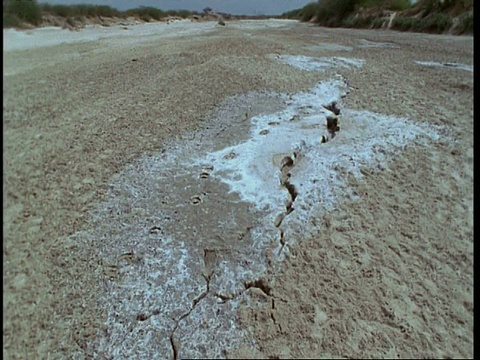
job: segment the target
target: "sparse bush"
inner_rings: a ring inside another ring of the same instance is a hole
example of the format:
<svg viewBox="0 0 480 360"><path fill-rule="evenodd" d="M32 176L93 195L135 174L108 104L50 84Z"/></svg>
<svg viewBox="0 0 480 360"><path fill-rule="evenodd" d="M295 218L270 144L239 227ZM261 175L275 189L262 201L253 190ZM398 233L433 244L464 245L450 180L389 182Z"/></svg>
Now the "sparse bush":
<svg viewBox="0 0 480 360"><path fill-rule="evenodd" d="M58 5L42 4L40 7L43 12L51 14L56 16L63 17L76 17L74 16L93 17L99 16L108 17L121 16L121 13L117 10L109 6L101 5L90 5L86 4L74 5Z"/></svg>
<svg viewBox="0 0 480 360"><path fill-rule="evenodd" d="M167 15L165 12L159 9L151 7L138 7L140 8L131 9L126 11L126 13L130 16L137 16L143 20L148 22L152 19L156 20L160 20Z"/></svg>
<svg viewBox="0 0 480 360"><path fill-rule="evenodd" d="M357 16L351 15L353 16L348 16L347 18L343 20L342 25L343 27L352 28L358 27L357 26L358 20L358 16Z"/></svg>
<svg viewBox="0 0 480 360"><path fill-rule="evenodd" d="M410 17L406 17L398 16L396 17L395 17L392 23L392 29L402 31L420 31L422 28L422 20L416 18Z"/></svg>
<svg viewBox="0 0 480 360"><path fill-rule="evenodd" d="M151 16L145 13L142 14L141 15L140 13L139 18L142 20L146 22L150 22L152 20Z"/></svg>
<svg viewBox="0 0 480 360"><path fill-rule="evenodd" d="M461 19L461 22L460 33L465 33L472 34L474 29L473 24L474 26L474 22L473 13L471 13Z"/></svg>
<svg viewBox="0 0 480 360"><path fill-rule="evenodd" d="M119 11L109 6L103 5L97 5L99 6L94 6L94 9L97 15L97 16L108 17L114 17L119 15L120 14Z"/></svg>
<svg viewBox="0 0 480 360"><path fill-rule="evenodd" d="M384 20L380 18L374 18L371 24L371 27L374 29L379 29L383 27L385 20Z"/></svg>
<svg viewBox="0 0 480 360"><path fill-rule="evenodd" d="M430 16L424 20L423 29L424 30L432 32L443 32L452 26L452 19L446 15L442 13L435 13Z"/></svg>
<svg viewBox="0 0 480 360"><path fill-rule="evenodd" d="M36 1L32 0L11 0L6 3L5 11L20 20L34 25L39 25L42 21L42 14L41 10ZM11 22L11 23L15 21L15 18L6 19Z"/></svg>
<svg viewBox="0 0 480 360"><path fill-rule="evenodd" d="M61 17L66 17L73 16L73 10L71 6L61 5L51 5L48 12L52 14L53 15Z"/></svg>
<svg viewBox="0 0 480 360"><path fill-rule="evenodd" d="M173 16L177 16L185 19L186 18L191 14L188 10L179 10L177 11L172 11L168 13Z"/></svg>
<svg viewBox="0 0 480 360"><path fill-rule="evenodd" d="M69 25L73 27L75 26L75 22L73 18L71 17L67 17L66 22Z"/></svg>
<svg viewBox="0 0 480 360"><path fill-rule="evenodd" d="M343 20L341 25L348 28L367 28L371 27L372 21L373 21L371 17L358 16L354 15L351 15L347 17L347 18Z"/></svg>

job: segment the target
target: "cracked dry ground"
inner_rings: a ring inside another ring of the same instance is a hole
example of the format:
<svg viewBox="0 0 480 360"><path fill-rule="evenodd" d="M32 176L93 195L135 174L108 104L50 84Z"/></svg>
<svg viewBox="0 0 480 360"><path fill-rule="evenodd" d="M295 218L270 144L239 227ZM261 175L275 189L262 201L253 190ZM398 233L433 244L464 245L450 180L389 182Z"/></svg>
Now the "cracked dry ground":
<svg viewBox="0 0 480 360"><path fill-rule="evenodd" d="M293 23L282 28L250 29L248 36L242 30L227 26L208 34L165 39L152 36L151 41L123 48L90 42L4 53L5 69L19 68L22 72L4 77L4 223L4 354L7 359L89 357L88 344L104 332L108 304L100 302L111 282L101 251L104 246L100 241L72 242L67 236L89 229L93 221L88 213L104 200L113 174L119 173L142 154L161 151L171 139L206 126L207 115L227 97L252 91L300 92L333 75L328 72L306 72L269 60L266 54L301 54L309 56L340 56L366 59L362 69L337 69L353 89L344 102L349 108L405 117L417 122L448 126L451 136L425 148L411 147L395 156L387 170L349 181L360 201L342 200L334 212L321 215L317 231L303 234L304 240L290 249L290 253L279 272L268 271L263 283L249 285L250 300L238 308L238 326L252 332L256 345L224 350L227 357L473 357L473 73L457 69L421 67L413 61L473 63L473 38L360 30L328 29ZM167 332L167 342L178 324L183 324L182 332L188 332L189 309L178 314L182 319ZM358 47L364 41L396 43L400 48ZM198 306L207 304L208 297L201 288L195 297ZM335 46L317 47L324 42Z"/></svg>

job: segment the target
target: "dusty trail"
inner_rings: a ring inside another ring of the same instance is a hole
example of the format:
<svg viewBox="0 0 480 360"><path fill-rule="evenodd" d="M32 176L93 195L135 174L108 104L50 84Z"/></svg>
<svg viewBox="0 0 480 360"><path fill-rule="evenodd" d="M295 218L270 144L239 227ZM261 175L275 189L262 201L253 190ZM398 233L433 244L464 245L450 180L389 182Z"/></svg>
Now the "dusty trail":
<svg viewBox="0 0 480 360"><path fill-rule="evenodd" d="M325 29L288 21L232 22L221 28L211 24L176 24L173 29L137 27L129 35L116 30L81 42L35 47L18 41L4 52L4 310L4 354L8 358L62 358L66 356L145 357L160 353L166 358L199 357L473 357L473 71L473 38L363 30ZM327 103L340 101L340 131L324 145L320 143ZM285 168L280 161L288 155L294 158Z"/></svg>

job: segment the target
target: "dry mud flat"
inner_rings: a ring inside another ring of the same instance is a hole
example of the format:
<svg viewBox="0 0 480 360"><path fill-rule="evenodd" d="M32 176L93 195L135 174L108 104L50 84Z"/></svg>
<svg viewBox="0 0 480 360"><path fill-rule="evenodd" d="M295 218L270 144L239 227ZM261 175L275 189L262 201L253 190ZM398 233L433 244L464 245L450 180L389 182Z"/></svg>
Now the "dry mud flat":
<svg viewBox="0 0 480 360"><path fill-rule="evenodd" d="M300 357L473 357L473 38L320 28L289 21L239 21L218 28L214 23L138 25L131 30L109 29L111 33L79 32L68 44L66 33L59 31L56 42L39 31L28 34L6 33L11 40L4 54L4 346L6 358L58 358L66 356L111 358ZM333 101L338 102L340 130L326 144L321 142L326 117Z"/></svg>

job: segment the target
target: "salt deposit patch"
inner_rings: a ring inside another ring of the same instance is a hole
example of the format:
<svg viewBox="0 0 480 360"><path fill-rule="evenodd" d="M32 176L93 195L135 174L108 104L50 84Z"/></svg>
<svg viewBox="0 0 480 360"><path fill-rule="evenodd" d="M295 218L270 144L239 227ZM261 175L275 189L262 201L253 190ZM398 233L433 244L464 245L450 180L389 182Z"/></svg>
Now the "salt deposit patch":
<svg viewBox="0 0 480 360"><path fill-rule="evenodd" d="M331 114L324 106L334 101L340 102L345 92L344 82L340 81L321 82L309 92L296 94L287 99L287 108L278 113L254 117L252 123L251 138L243 143L208 154L206 162L214 166L214 174L229 186L231 191L237 193L242 200L253 203L268 216L264 218L271 220L278 214L285 211L285 201L289 195L280 182L280 159L289 155L294 159L294 165L290 172L290 183L294 185L298 194L293 205L294 211L285 217L282 227L285 234L292 234L301 238L305 232L309 232L310 215L333 209L344 196L355 197L349 191L346 179L346 173L361 178L363 168L369 168L375 171L386 167L390 158L399 153L410 144L424 144L429 140L439 139L436 130L429 126L412 122L406 119L372 113L368 111L356 111L342 108L340 124L341 130L334 139L324 144L319 141L326 115Z"/></svg>
<svg viewBox="0 0 480 360"><path fill-rule="evenodd" d="M348 58L340 57L310 57L302 55L281 55L269 54L268 57L281 62L302 70L313 71L324 70L330 68L336 68L341 67L345 68L352 67L356 67L358 68L364 65L365 60L361 59Z"/></svg>
<svg viewBox="0 0 480 360"><path fill-rule="evenodd" d="M323 118L330 112L321 106L337 100L344 95L343 83L339 81L333 81L318 84L311 92L296 94L285 100L289 106L284 110L275 114L269 114L253 118L250 138L247 142L207 155L207 162L214 165L215 173L222 173L221 179L229 185L231 190L241 195L242 200L255 204L259 210L266 211L281 208L285 197L279 182L278 176L281 158L286 155L291 155L295 143L306 139L311 143L319 142ZM204 159L197 159L201 165ZM269 132L262 136L264 130Z"/></svg>
<svg viewBox="0 0 480 360"><path fill-rule="evenodd" d="M388 167L388 161L408 146L425 144L438 138L437 129L405 119L343 108L341 100L347 91L344 80L333 80L319 83L309 91L293 94L253 95L231 104L211 126L181 140L174 141L164 152L143 156L112 179L107 199L92 215L94 228L88 232L76 234L71 242L100 241L106 271L110 272L105 301L108 306L107 333L89 344L93 354L124 358L134 356L148 358L155 356L170 357L175 351L179 358L212 358L225 357L225 349L241 345L254 346L252 334L238 326L235 320L240 301L246 299L252 286L261 289L257 282L265 279L267 271L266 254L273 247L276 261L269 269L273 271L279 268L291 242L299 242L317 227L313 219L332 209L345 197L356 198L348 186L347 176L362 178L364 169L374 172ZM335 101L339 104L341 129L335 137L325 144L320 142L325 116L333 114L325 107ZM289 180L296 192L291 211L287 213L285 202L291 193L279 180L281 160L286 156L294 158ZM245 111L256 101L260 104L271 102L270 110L260 111L245 120ZM227 117L236 110L243 118ZM275 221L279 214L283 216L283 221Z"/></svg>
<svg viewBox="0 0 480 360"><path fill-rule="evenodd" d="M467 71L473 72L474 70L473 66L459 63L451 62L447 62L443 63L431 61L415 61L415 63L423 66L432 67L442 67L455 68Z"/></svg>

